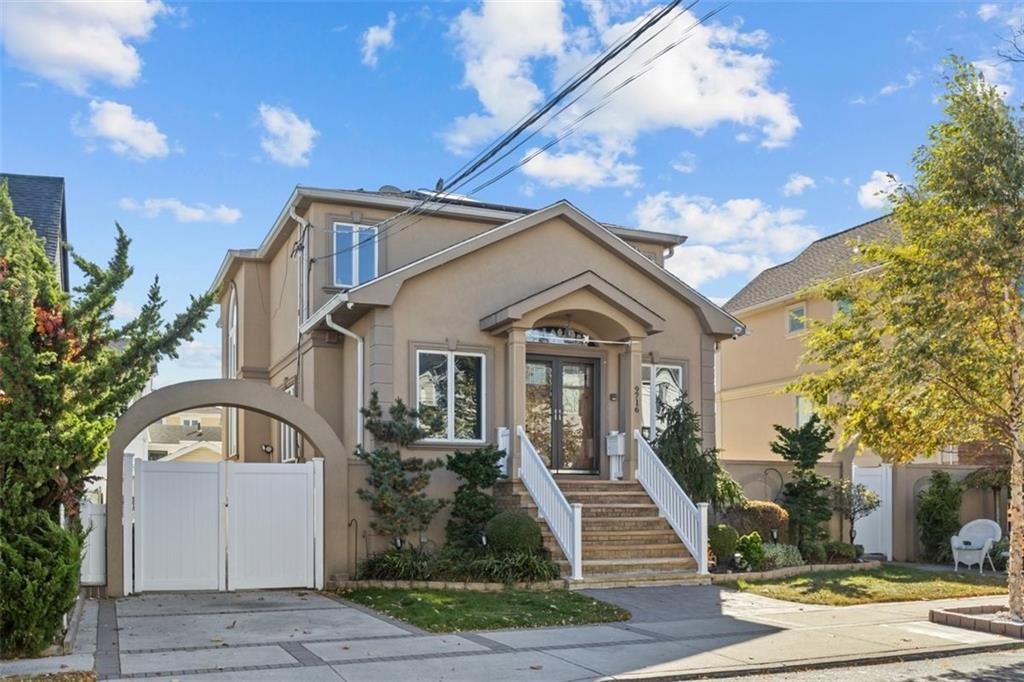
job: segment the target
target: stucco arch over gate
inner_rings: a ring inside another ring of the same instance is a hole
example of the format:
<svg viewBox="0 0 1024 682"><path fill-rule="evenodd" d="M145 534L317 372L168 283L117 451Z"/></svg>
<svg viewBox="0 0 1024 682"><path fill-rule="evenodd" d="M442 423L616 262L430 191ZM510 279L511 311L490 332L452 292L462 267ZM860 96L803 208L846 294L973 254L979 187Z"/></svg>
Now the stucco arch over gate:
<svg viewBox="0 0 1024 682"><path fill-rule="evenodd" d="M123 527L122 523L124 450L138 433L165 416L193 408L216 406L235 407L256 412L288 424L296 429L324 460L324 562L326 576L346 572L347 550L346 528L348 517L347 453L338 435L321 415L297 398L262 382L234 379L211 379L179 383L153 391L132 404L120 418L110 439L107 460L107 596L124 595Z"/></svg>

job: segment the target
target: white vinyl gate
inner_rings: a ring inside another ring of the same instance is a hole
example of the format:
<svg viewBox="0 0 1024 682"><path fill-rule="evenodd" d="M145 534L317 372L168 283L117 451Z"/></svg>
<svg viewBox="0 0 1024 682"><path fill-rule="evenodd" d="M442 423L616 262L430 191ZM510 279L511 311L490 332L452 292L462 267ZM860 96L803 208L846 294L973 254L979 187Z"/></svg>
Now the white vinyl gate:
<svg viewBox="0 0 1024 682"><path fill-rule="evenodd" d="M125 457L126 494L125 499L125 558L126 592L174 590L220 590L297 587L322 587L323 545L323 459L301 464L151 462Z"/></svg>
<svg viewBox="0 0 1024 682"><path fill-rule="evenodd" d="M892 521L892 466L887 463L878 466L870 467L852 466L852 478L854 484L862 484L880 496L881 505L868 516L858 520L855 524L855 542L863 546L866 554L881 554L891 561L893 556Z"/></svg>

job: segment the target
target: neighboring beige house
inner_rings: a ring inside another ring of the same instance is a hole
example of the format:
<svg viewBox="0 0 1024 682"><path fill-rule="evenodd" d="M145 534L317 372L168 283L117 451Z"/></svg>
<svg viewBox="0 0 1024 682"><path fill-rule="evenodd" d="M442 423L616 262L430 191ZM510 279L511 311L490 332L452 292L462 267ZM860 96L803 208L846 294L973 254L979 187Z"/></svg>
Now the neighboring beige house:
<svg viewBox="0 0 1024 682"><path fill-rule="evenodd" d="M874 266L852 262L859 243L896 237L898 229L887 215L815 241L792 260L761 272L723 306L746 326L746 335L722 346L719 353L717 406L720 455L751 497L771 499L778 498L786 469L768 445L776 438L775 424L792 427L804 424L815 411L811 401L783 389L802 374L817 368L802 364L805 337L811 320L828 320L837 312L839 304L806 294L814 285L846 275L869 276ZM959 479L980 465L995 463L999 458L978 444L965 444L931 457L920 457L912 464L885 471L883 496L884 522L875 516L870 523L881 523L879 543L874 549L902 560L917 557L914 501L934 467L943 466ZM820 469L834 478L849 477L855 464L865 476L873 476L883 463L879 456L869 450L857 454L854 443L823 459ZM965 500L962 515L965 522L979 517L996 518L989 494L970 494ZM839 521L834 522L834 531L840 533Z"/></svg>
<svg viewBox="0 0 1024 682"><path fill-rule="evenodd" d="M151 425L146 432L148 437L147 450L148 460L202 462L219 461L223 459L222 438L222 408L211 408L197 408L164 417L160 423Z"/></svg>
<svg viewBox="0 0 1024 682"><path fill-rule="evenodd" d="M358 411L376 391L385 407L397 399L439 418L441 426L408 452L429 458L490 443L509 447L509 501L532 507L517 478L527 444L515 436L520 426L569 499L584 502L584 574L593 575L635 570L692 571L695 564L634 478L640 444L631 436L638 430L648 439L656 433L658 401L676 401L687 394L702 414L702 435L708 447L715 442L714 356L719 343L744 332L741 323L664 268L664 262L685 237L600 223L564 200L539 210L496 205L385 186L379 191L317 189L297 186L258 248L229 251L213 284L220 293L224 377L257 380L293 394L323 415L346 446L347 481L327 475L325 497L344 496L349 516L368 529L369 511L354 491L365 484L367 469L350 451L373 446ZM261 414L226 409L224 454L245 461L304 461L316 455L289 427ZM610 484L628 503L618 516L636 516L633 526L613 518L586 521L590 514L605 517L609 506L600 496ZM454 477L439 470L430 494L449 496L455 488ZM597 530L636 529L598 548ZM348 565L333 567L340 574L364 551L363 542L347 541ZM649 551L635 550L643 532L663 535ZM431 527L429 539L443 543L444 514ZM622 461L623 483L606 483ZM370 538L371 551L384 548L385 538Z"/></svg>

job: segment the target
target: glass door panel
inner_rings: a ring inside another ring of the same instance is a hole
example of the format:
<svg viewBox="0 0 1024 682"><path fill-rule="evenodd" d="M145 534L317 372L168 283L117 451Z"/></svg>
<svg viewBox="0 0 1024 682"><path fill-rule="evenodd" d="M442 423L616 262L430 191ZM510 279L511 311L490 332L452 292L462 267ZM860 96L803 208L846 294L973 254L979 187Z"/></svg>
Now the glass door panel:
<svg viewBox="0 0 1024 682"><path fill-rule="evenodd" d="M558 469L590 471L595 470L594 405L594 365L590 363L578 363L562 361L560 370L560 407L558 418L561 433Z"/></svg>
<svg viewBox="0 0 1024 682"><path fill-rule="evenodd" d="M526 420L525 429L530 440L541 457L549 466L553 468L554 444L554 419L553 409L555 388L552 362L541 360L528 360L526 368Z"/></svg>

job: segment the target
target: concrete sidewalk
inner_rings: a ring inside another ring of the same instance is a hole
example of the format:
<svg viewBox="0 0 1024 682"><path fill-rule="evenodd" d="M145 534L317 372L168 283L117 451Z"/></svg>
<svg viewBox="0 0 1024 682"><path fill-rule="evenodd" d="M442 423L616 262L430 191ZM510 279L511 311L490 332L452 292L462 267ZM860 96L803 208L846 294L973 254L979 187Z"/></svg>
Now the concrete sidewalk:
<svg viewBox="0 0 1024 682"><path fill-rule="evenodd" d="M1015 640L928 623L927 611L940 601L833 608L799 605L731 591L714 586L675 586L600 590L592 595L630 609L634 617L629 622L603 625L432 635L355 606L317 594L297 591L150 595L95 603L90 612L96 614L94 667L101 680L171 676L179 680L489 680L557 681L726 675L950 654L1019 645ZM4 675L47 672L40 664L57 659L3 663ZM93 654L83 642L79 657L64 657L65 670L93 667ZM960 604L999 602L992 597L955 601Z"/></svg>

